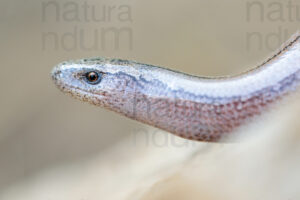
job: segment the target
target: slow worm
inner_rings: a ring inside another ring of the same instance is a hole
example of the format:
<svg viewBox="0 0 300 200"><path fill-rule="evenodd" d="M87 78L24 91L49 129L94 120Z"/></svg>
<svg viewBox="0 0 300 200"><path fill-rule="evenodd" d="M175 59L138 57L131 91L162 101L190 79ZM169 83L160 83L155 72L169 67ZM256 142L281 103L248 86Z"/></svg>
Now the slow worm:
<svg viewBox="0 0 300 200"><path fill-rule="evenodd" d="M64 62L56 66L52 72L52 78L59 89L83 101L106 108L136 120L159 128L184 138L200 141L217 141L254 117L264 112L272 104L293 91L300 85L300 35L296 35L286 43L282 49L261 65L252 70L236 76L211 78L194 76L156 66L125 60L117 59L95 58Z"/></svg>

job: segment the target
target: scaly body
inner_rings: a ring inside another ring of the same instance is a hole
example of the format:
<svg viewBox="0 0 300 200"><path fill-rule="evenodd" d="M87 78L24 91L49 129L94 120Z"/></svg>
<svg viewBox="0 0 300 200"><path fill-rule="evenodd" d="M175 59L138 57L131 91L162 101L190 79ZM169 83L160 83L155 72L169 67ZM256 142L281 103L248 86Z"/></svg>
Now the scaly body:
<svg viewBox="0 0 300 200"><path fill-rule="evenodd" d="M193 76L159 67L125 60L100 58L86 59L61 63L53 69L52 76L57 86L63 91L79 99L99 106L104 107L131 118L162 129L187 139L202 141L216 141L233 130L261 113L271 104L297 88L300 83L300 48L299 35L288 42L282 50L257 68L237 76L222 78L206 78Z"/></svg>

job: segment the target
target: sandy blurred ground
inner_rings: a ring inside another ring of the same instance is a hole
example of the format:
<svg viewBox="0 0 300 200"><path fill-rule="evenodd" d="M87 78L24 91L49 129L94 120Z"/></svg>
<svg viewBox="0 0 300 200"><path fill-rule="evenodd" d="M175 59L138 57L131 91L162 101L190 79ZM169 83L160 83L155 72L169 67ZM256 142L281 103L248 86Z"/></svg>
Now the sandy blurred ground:
<svg viewBox="0 0 300 200"><path fill-rule="evenodd" d="M253 1L237 0L224 1L212 0L182 1L178 0L152 1L122 0L107 1L103 0L85 1L96 10L97 16L104 13L112 18L103 21L85 20L83 7L84 1L32 1L1 0L0 5L0 29L1 75L0 84L1 94L0 135L0 199L85 199L98 199L106 192L107 200L115 187L118 191L129 183L134 188L134 184L143 179L144 173L157 174L149 169L152 165L145 165L145 170L136 172L139 168L132 168L128 171L123 171L118 159L125 163L127 159L136 166L148 159L147 163L156 163L153 169L159 169L172 163L178 166L198 148L204 148L206 144L195 144L190 148L161 147L156 145L139 147L132 143L135 139L136 133L157 134L161 137L165 135L156 130L118 115L74 100L61 94L52 84L49 74L53 66L62 61L79 58L101 56L124 58L162 66L198 75L223 75L236 74L252 67L264 59L299 28L296 9L288 10L289 2L298 7L300 17L300 1L279 1L262 0L253 5ZM100 47L87 50L78 44L83 41L90 46L95 40L92 32L124 27L132 32L132 43L126 36L122 35L119 48L114 48L115 39L112 35L105 38L106 50ZM127 6L129 15L123 21L119 19L121 5ZM78 6L78 20L69 21L74 11L71 4ZM74 41L66 36L71 32L74 36L74 29L77 35ZM110 14L106 13L111 5L116 7ZM49 2L55 6L42 9ZM44 36L50 33L57 39ZM79 35L81 30L85 33L82 39ZM79 188L89 188L81 193ZM166 157L168 162L160 165ZM256 35L249 39L249 34ZM77 46L72 48L75 40ZM128 142L123 144L123 138ZM55 20L58 14L59 20ZM93 12L88 10L89 15Z"/></svg>

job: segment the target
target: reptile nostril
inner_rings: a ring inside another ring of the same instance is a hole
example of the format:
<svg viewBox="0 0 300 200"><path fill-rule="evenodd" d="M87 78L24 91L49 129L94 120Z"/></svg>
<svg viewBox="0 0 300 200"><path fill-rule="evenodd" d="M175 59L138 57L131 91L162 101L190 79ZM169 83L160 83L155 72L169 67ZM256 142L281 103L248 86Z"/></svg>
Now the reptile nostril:
<svg viewBox="0 0 300 200"><path fill-rule="evenodd" d="M60 75L61 74L61 70L56 70L54 74L56 76Z"/></svg>
<svg viewBox="0 0 300 200"><path fill-rule="evenodd" d="M52 72L52 78L53 80L57 80L60 74L61 74L61 70L56 68L54 68Z"/></svg>

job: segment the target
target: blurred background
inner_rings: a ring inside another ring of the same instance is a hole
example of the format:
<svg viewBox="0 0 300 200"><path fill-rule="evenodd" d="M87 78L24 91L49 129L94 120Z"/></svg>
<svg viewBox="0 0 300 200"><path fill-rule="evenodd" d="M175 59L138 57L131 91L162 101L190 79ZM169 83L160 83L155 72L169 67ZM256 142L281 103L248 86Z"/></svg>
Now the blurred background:
<svg viewBox="0 0 300 200"><path fill-rule="evenodd" d="M298 30L300 18L300 1L286 0L261 0L257 1L245 0L192 0L188 1L176 0L153 1L129 0L91 0L83 1L61 0L24 1L10 0L0 0L0 30L1 73L0 86L1 90L0 139L0 199L94 199L102 194L100 185L90 183L95 173L90 171L106 164L106 172L116 175L115 180L124 181L126 178L115 171L109 171L112 162L130 159L136 153L143 156L131 142L127 144L133 148L113 156L107 156L112 146L116 146L124 139L134 140L138 132L149 134L157 133L157 130L108 111L82 103L62 94L51 81L50 72L53 66L66 60L101 56L134 60L145 63L162 66L192 74L210 76L236 74L251 68L260 63L281 45L287 39ZM67 196L82 187L88 187L89 198L84 193L75 197ZM98 176L104 184L103 176ZM77 185L83 181L86 185ZM164 148L168 152L170 148Z"/></svg>

